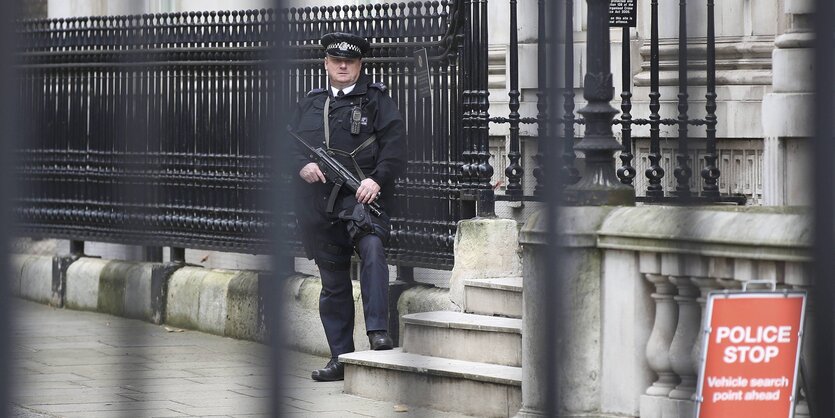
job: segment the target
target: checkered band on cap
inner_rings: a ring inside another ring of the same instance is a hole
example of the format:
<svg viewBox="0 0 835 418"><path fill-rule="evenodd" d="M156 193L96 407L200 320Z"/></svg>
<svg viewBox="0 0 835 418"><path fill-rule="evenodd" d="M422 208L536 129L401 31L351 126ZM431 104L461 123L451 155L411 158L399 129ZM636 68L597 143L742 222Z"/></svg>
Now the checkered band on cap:
<svg viewBox="0 0 835 418"><path fill-rule="evenodd" d="M330 44L326 49L329 50L337 49L339 50L346 51L350 50L360 54L362 54L361 49L357 46L344 41Z"/></svg>
<svg viewBox="0 0 835 418"><path fill-rule="evenodd" d="M333 56L349 58L360 58L370 51L370 45L367 39L350 33L335 32L323 35L320 41L320 45L324 48L327 54Z"/></svg>

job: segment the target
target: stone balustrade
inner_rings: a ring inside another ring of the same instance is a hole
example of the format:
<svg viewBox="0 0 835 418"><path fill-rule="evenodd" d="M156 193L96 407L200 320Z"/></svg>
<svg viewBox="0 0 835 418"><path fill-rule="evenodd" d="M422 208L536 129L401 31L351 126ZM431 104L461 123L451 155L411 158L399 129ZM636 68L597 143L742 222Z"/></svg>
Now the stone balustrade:
<svg viewBox="0 0 835 418"><path fill-rule="evenodd" d="M713 290L740 289L743 283L755 280L774 281L778 288L808 289L810 281L807 266L812 228L808 212L797 208L709 207L699 208L639 206L619 208L562 208L559 225L563 235L559 250L573 258L580 257L584 263L567 263L561 273L570 283L569 289L584 289L583 293L569 295L573 324L565 342L600 341L588 348L599 354L597 362L576 355L584 350L567 350L562 362L572 366L564 368L577 376L561 376L559 382L571 382L581 376L594 376L592 388L584 387L583 404L564 404L564 415L629 416L648 418L689 418L695 416L695 399L706 295ZM538 257L546 256L542 239L544 219L535 215L526 223L520 235L527 262L538 264ZM535 269L526 270L525 315L534 314L542 295L529 295L527 285L548 275ZM523 384L524 411L537 410L536 399L543 399L542 393L528 394L542 388ZM529 374L545 368L529 362L524 365ZM807 409L802 399L797 406L797 416L805 416ZM524 353L522 358L543 360L541 356ZM524 338L530 338L527 324ZM529 343L530 351L537 346Z"/></svg>

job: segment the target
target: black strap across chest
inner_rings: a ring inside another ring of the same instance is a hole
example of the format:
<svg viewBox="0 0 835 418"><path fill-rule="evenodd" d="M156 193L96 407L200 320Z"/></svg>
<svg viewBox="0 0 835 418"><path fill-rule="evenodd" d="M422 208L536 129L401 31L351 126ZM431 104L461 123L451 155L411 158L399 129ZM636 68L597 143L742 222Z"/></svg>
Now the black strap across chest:
<svg viewBox="0 0 835 418"><path fill-rule="evenodd" d="M325 144L327 152L345 156L350 158L358 175L361 180L365 179L365 176L355 158L356 155L362 150L366 148L376 141L376 134L371 134L365 141L352 151L349 152L330 147L329 109L330 101L330 95L325 100L323 117L324 121L324 128Z"/></svg>

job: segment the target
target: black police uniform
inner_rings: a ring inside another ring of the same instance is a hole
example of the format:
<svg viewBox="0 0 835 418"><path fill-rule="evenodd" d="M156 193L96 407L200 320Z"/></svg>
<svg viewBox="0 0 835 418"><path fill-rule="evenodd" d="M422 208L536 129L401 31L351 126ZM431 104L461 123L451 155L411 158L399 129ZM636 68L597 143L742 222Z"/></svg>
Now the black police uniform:
<svg viewBox="0 0 835 418"><path fill-rule="evenodd" d="M351 254L355 251L361 256L361 287L366 329L370 331L386 331L388 327L388 269L383 248L388 239L387 218L375 219L375 232L353 242L347 231L347 221L339 218L339 212L349 210L357 204L353 193L343 191L330 213L327 204L333 186L332 182L308 184L299 179L302 206L297 209L299 224L309 258L315 259L320 271L323 287L320 297L320 314L333 358L341 354L354 351L353 335L354 311L352 288L349 271ZM347 168L353 172L358 167L364 177L372 178L382 188L378 201L389 216L395 211L394 180L405 168L405 125L394 101L389 97L383 84L373 82L368 75L361 74L353 90L341 97L334 97L330 88L312 90L300 101L291 121L291 129L312 144L339 150L333 155ZM299 153L294 156L295 173L311 161L307 155ZM329 132L329 144L325 143L325 109L326 101ZM353 159L345 154L355 152Z"/></svg>

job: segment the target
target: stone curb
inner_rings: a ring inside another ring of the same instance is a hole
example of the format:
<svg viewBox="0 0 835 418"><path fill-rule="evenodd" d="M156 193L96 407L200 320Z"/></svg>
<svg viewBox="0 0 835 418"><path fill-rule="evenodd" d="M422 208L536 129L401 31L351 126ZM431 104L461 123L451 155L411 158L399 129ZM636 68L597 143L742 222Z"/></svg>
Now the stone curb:
<svg viewBox="0 0 835 418"><path fill-rule="evenodd" d="M286 278L278 294L271 297L259 293L259 281L270 278L253 271L209 269L194 266L158 263L121 261L82 257L69 263L62 282L57 284L63 290L58 301L54 291L54 261L67 257L18 254L12 256L14 276L12 280L13 294L21 298L57 307L93 311L142 320L173 327L200 331L233 338L264 341L265 333L263 308L266 303L281 303L289 345L297 351L328 357L329 351L318 314L318 300L322 284L318 277L297 274ZM450 302L448 290L420 285L404 289L396 304L401 315L434 310L457 310ZM367 350L359 282L353 281L356 325L354 338L357 350Z"/></svg>

